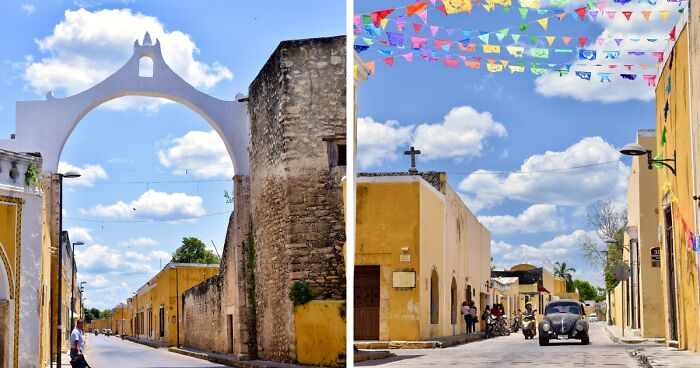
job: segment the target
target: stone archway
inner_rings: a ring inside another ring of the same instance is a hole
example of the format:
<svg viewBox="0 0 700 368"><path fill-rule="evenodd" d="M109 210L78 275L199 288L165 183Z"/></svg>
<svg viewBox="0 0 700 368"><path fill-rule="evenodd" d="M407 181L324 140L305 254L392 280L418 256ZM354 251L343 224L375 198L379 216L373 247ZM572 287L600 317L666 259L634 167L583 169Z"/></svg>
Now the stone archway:
<svg viewBox="0 0 700 368"><path fill-rule="evenodd" d="M232 160L236 175L248 176L249 170L249 161L248 152L250 123L247 112L247 98L239 94L236 101L226 101L215 98L198 90L185 81L166 64L162 56L160 42L152 43L150 36L147 32L141 45L136 39L133 48L133 54L126 64L109 77L87 90L72 96L61 98L55 98L50 91L44 100L18 101L16 107L16 134L10 139L0 139L0 148L17 152L41 152L43 160L43 171L56 173L62 148L73 130L84 116L93 109L106 102L123 96L136 96L159 97L181 103L196 112L209 122L222 139ZM142 68L146 64L151 67Z"/></svg>

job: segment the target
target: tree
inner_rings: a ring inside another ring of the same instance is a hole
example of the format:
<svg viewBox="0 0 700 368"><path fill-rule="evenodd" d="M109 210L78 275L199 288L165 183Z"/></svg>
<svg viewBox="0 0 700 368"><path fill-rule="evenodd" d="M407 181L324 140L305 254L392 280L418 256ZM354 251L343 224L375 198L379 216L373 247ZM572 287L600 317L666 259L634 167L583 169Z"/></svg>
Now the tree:
<svg viewBox="0 0 700 368"><path fill-rule="evenodd" d="M93 320L99 319L100 317L100 311L96 308L86 308L84 313L85 315L85 323L89 323Z"/></svg>
<svg viewBox="0 0 700 368"><path fill-rule="evenodd" d="M586 280L578 279L574 281L574 286L578 291L581 301L586 300L593 300L599 302L605 299L605 289L595 287Z"/></svg>
<svg viewBox="0 0 700 368"><path fill-rule="evenodd" d="M174 253L170 262L175 263L188 263L211 264L216 264L220 263L220 259L212 251L208 250L202 241L194 237L183 237L182 244Z"/></svg>
<svg viewBox="0 0 700 368"><path fill-rule="evenodd" d="M576 269L568 267L566 263L555 262L554 276L562 277L566 282L566 292L573 292L575 289L572 275L576 272Z"/></svg>
<svg viewBox="0 0 700 368"><path fill-rule="evenodd" d="M611 291L619 283L615 279L612 271L615 265L621 261L625 230L627 229L627 216L626 209L617 209L612 200L598 201L588 206L586 219L590 227L595 230L598 240L592 237L587 235L583 237L581 244L584 254L584 258L593 264L602 266L606 283L606 291Z"/></svg>

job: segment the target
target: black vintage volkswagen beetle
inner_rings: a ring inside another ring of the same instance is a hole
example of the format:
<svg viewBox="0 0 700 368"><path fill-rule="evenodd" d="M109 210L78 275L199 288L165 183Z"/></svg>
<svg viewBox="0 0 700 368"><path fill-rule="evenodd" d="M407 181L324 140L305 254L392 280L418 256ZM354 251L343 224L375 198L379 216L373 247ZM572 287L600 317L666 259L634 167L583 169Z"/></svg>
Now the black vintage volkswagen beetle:
<svg viewBox="0 0 700 368"><path fill-rule="evenodd" d="M589 343L589 326L583 306L579 301L568 299L562 299L549 302L545 308L545 318L538 324L539 340L539 345L542 346L548 345L551 339L562 340L576 339L581 341L584 345Z"/></svg>

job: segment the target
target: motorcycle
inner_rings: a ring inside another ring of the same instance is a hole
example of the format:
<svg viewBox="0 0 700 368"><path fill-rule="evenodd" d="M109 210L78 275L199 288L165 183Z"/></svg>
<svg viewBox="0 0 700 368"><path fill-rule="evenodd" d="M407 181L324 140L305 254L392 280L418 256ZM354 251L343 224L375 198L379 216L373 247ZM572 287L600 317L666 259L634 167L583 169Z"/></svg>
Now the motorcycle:
<svg viewBox="0 0 700 368"><path fill-rule="evenodd" d="M497 336L506 336L511 333L507 327L507 323L504 319L496 317L492 315L489 315L486 321L486 338L489 338Z"/></svg>
<svg viewBox="0 0 700 368"><path fill-rule="evenodd" d="M534 316L527 315L522 317L521 327L526 340L529 338L529 339L533 339L535 337L536 333L536 320Z"/></svg>
<svg viewBox="0 0 700 368"><path fill-rule="evenodd" d="M518 316L516 314L513 318L513 322L511 324L511 332L516 333L520 330L521 326L521 318Z"/></svg>

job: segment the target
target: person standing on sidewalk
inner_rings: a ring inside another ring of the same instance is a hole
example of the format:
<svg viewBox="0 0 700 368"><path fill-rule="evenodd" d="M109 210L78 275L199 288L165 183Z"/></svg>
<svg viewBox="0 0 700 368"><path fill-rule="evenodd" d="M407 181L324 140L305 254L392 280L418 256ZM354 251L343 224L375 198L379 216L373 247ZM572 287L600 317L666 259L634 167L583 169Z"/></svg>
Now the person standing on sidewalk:
<svg viewBox="0 0 700 368"><path fill-rule="evenodd" d="M84 341L82 328L83 328L83 320L78 320L75 327L71 333L70 342L70 352L71 364L77 360L78 356L83 354L84 348Z"/></svg>
<svg viewBox="0 0 700 368"><path fill-rule="evenodd" d="M477 309L473 300L469 302L469 310L471 317L471 323L469 327L469 330L472 334L476 332L475 330L475 326L478 321L478 318Z"/></svg>
<svg viewBox="0 0 700 368"><path fill-rule="evenodd" d="M469 334L471 333L470 328L472 324L472 318L468 304L466 301L463 301L461 308L461 314L462 314L465 321L466 327L466 333Z"/></svg>

